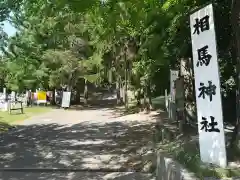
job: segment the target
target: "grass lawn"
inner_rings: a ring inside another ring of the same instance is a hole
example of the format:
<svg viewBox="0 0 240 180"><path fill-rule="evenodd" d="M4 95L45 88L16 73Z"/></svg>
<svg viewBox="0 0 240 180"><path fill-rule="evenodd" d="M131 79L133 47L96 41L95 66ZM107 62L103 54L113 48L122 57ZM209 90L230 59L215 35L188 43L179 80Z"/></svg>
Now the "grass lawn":
<svg viewBox="0 0 240 180"><path fill-rule="evenodd" d="M24 113L22 114L20 114L20 110L15 112L12 112L12 114L10 114L7 112L0 112L0 123L13 124L17 124L17 123L27 119L35 115L36 115L47 112L51 110L51 107L44 107L41 106L37 107L32 107L24 108Z"/></svg>

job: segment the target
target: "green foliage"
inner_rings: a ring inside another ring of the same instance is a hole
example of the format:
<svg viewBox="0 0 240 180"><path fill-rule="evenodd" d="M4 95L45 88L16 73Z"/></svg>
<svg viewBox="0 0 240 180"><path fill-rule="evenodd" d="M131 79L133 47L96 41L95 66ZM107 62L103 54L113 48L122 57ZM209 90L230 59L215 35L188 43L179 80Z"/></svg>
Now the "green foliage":
<svg viewBox="0 0 240 180"><path fill-rule="evenodd" d="M18 1L6 0L0 3L3 8L0 12L1 18L10 20L19 31L17 35L11 38L7 38L6 34L2 33L0 46L3 47L8 64L5 81L8 87L15 89L34 88L38 86L56 88L67 86L75 86L82 77L93 83L100 82L104 79L111 81L123 81L128 70L131 85L135 90L149 86L152 91L168 88L169 68L178 68L180 58L188 58L192 57L189 21L189 13L199 7L211 1L209 0L194 1L190 0L147 0L139 1L135 0L107 1L84 0L73 2L62 0L51 2L46 0L32 1ZM226 0L215 0L214 4L219 55L220 60L223 92L227 94L235 89L234 72L235 65L232 53L231 40L232 36L230 23L231 3Z"/></svg>
<svg viewBox="0 0 240 180"><path fill-rule="evenodd" d="M8 36L6 32L5 33L2 26L4 26L0 24L0 50L4 50L4 47L6 47L8 38Z"/></svg>

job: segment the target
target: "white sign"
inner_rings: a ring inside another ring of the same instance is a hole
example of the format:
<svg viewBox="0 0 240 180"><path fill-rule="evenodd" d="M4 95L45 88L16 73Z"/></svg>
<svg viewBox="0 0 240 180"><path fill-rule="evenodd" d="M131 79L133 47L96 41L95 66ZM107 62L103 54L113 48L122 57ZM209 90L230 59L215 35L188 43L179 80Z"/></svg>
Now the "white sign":
<svg viewBox="0 0 240 180"><path fill-rule="evenodd" d="M11 99L12 101L16 101L16 92L12 91L11 94Z"/></svg>
<svg viewBox="0 0 240 180"><path fill-rule="evenodd" d="M207 6L190 15L191 37L192 41L193 61L194 70L195 78L195 89L197 106L198 126L199 136L200 150L201 160L206 163L210 163L218 165L222 167L226 167L226 155L225 140L223 122L222 107L220 87L219 72L217 52L216 46L215 33L214 21L213 8L211 4Z"/></svg>
<svg viewBox="0 0 240 180"><path fill-rule="evenodd" d="M176 80L178 77L179 72L174 70L170 70L170 91L171 99L174 100L175 94L175 85L174 85Z"/></svg>
<svg viewBox="0 0 240 180"><path fill-rule="evenodd" d="M62 103L62 105L61 106L65 108L65 107L69 107L70 105L71 96L71 92L63 92Z"/></svg>

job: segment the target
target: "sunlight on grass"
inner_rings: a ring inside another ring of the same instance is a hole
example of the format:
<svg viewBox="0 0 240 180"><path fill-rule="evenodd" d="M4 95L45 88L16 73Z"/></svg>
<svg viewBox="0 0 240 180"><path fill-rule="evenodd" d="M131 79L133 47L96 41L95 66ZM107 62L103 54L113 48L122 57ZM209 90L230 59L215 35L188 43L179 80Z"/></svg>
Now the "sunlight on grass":
<svg viewBox="0 0 240 180"><path fill-rule="evenodd" d="M13 124L20 122L29 118L35 115L36 115L50 111L52 109L49 107L31 107L27 108L24 108L24 114L20 114L20 110L18 111L16 111L11 114L10 114L7 112L0 112L0 123Z"/></svg>

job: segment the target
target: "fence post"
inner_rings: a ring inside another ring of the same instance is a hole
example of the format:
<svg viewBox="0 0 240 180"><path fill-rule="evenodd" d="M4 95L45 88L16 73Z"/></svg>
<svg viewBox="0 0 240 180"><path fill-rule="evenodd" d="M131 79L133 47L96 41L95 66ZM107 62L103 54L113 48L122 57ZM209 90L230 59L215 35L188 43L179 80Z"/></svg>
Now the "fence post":
<svg viewBox="0 0 240 180"><path fill-rule="evenodd" d="M169 102L167 89L165 89L165 107L168 112L168 107L169 109L168 105L169 107Z"/></svg>

